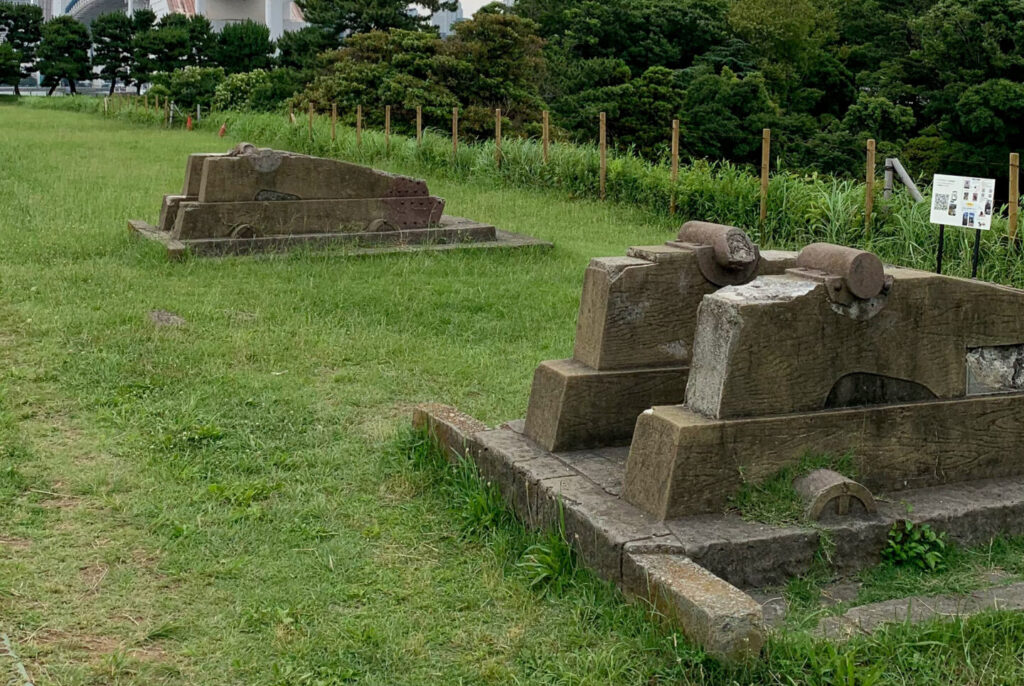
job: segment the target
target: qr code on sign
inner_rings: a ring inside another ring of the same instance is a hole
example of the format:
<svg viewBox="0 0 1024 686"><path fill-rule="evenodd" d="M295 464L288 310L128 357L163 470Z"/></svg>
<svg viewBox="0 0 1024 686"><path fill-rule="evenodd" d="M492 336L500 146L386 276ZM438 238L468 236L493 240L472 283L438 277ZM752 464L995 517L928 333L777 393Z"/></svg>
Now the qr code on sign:
<svg viewBox="0 0 1024 686"><path fill-rule="evenodd" d="M948 207L948 202L949 198L948 194L936 194L934 197L934 201L933 210L940 210L945 211Z"/></svg>

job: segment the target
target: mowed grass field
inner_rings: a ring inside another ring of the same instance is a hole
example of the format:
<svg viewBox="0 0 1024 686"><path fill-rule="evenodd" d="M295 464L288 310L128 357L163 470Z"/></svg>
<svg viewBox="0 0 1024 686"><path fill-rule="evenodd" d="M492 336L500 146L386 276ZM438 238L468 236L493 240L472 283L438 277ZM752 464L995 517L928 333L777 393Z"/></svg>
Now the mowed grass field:
<svg viewBox="0 0 1024 686"><path fill-rule="evenodd" d="M492 424L524 415L533 368L540 360L570 356L583 271L592 256L621 255L628 245L658 243L672 236L672 225L624 207L431 179L431 191L448 199L448 211L556 242L552 252L410 254L353 258L311 251L279 257L168 262L161 247L129 236L127 218L157 219L161 195L180 190L187 153L225 150L235 142L207 133L135 129L96 117L0 104L0 625L36 684L431 684L885 683L1009 683L1023 677L1024 620L1013 614L988 614L970 621L894 629L838 648L796 637L772 640L766 662L732 671L721 668L598 581L584 574L563 593L538 593L509 552L522 543L508 525L491 536L466 537L435 476L411 464L396 446L416 402L451 403ZM183 327L157 327L148 317L156 309L185 318ZM15 679L14 660L0 653L0 678Z"/></svg>

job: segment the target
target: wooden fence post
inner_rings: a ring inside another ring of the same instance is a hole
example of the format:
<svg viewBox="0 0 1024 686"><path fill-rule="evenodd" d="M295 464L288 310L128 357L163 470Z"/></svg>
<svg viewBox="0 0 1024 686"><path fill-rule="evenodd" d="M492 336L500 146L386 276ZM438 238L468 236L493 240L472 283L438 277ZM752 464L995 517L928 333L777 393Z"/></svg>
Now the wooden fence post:
<svg viewBox="0 0 1024 686"><path fill-rule="evenodd" d="M336 133L337 111L337 107L336 103L332 103L331 118L331 139L333 143L336 139Z"/></svg>
<svg viewBox="0 0 1024 686"><path fill-rule="evenodd" d="M1019 207L1019 153L1010 153L1009 182L1009 191L1008 228L1010 241L1014 242L1016 238L1018 225Z"/></svg>
<svg viewBox="0 0 1024 686"><path fill-rule="evenodd" d="M674 119L672 123L671 140L671 177L672 186L670 198L670 214L675 216L676 210L676 192L675 185L678 180L679 162L679 119Z"/></svg>
<svg viewBox="0 0 1024 686"><path fill-rule="evenodd" d="M599 139L600 161L599 177L600 187L600 199L605 201L606 195L607 155L606 113L601 111L599 121Z"/></svg>
<svg viewBox="0 0 1024 686"><path fill-rule="evenodd" d="M495 157L497 165L500 168L502 162L501 141L502 126L501 109L495 109Z"/></svg>
<svg viewBox="0 0 1024 686"><path fill-rule="evenodd" d="M308 105L308 141L312 143L313 137L313 130L314 108L312 101L311 100Z"/></svg>
<svg viewBox="0 0 1024 686"><path fill-rule="evenodd" d="M459 111L456 106L452 111L452 146L453 162L457 159L458 143L458 131L459 125L458 123Z"/></svg>
<svg viewBox="0 0 1024 686"><path fill-rule="evenodd" d="M362 106L358 104L357 108L356 121L356 130L357 146L361 148L362 140Z"/></svg>
<svg viewBox="0 0 1024 686"><path fill-rule="evenodd" d="M549 160L549 147L550 143L549 126L549 112L545 109L543 113L542 140L543 158L545 165Z"/></svg>
<svg viewBox="0 0 1024 686"><path fill-rule="evenodd" d="M767 218L767 197L769 185L770 163L771 135L771 130L767 128L763 129L761 170L760 189L760 212L759 217L761 229L764 228Z"/></svg>
<svg viewBox="0 0 1024 686"><path fill-rule="evenodd" d="M416 110L416 138L418 147L422 142L422 107L419 105L417 105Z"/></svg>
<svg viewBox="0 0 1024 686"><path fill-rule="evenodd" d="M288 118L289 124L295 124L294 107L294 103L289 103L289 113Z"/></svg>
<svg viewBox="0 0 1024 686"><path fill-rule="evenodd" d="M170 102L169 97L165 96L164 101L164 117L165 125L169 127L170 125L171 117Z"/></svg>
<svg viewBox="0 0 1024 686"><path fill-rule="evenodd" d="M876 143L874 139L867 139L866 179L865 214L865 229L870 232L871 219L874 201L875 167L875 163Z"/></svg>
<svg viewBox="0 0 1024 686"><path fill-rule="evenodd" d="M387 105L385 109L385 140L386 156L390 156L390 134L391 112L391 106Z"/></svg>

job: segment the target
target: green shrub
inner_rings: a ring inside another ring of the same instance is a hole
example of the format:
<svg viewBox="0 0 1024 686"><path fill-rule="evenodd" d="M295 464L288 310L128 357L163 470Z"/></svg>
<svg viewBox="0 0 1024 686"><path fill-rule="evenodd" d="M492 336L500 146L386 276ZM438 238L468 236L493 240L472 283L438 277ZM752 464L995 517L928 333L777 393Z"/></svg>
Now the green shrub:
<svg viewBox="0 0 1024 686"><path fill-rule="evenodd" d="M945 567L945 554L947 546L946 533L937 533L927 524L918 524L908 521L896 522L889 532L886 545L882 552L883 560L897 566L912 565L923 571L935 571Z"/></svg>
<svg viewBox="0 0 1024 686"><path fill-rule="evenodd" d="M219 67L195 67L190 66L172 72L166 82L171 98L179 108L191 110L198 105L209 107L212 102L217 88L225 78L224 70Z"/></svg>
<svg viewBox="0 0 1024 686"><path fill-rule="evenodd" d="M214 108L220 110L257 111L269 111L277 109L293 95L301 86L299 73L291 69L277 69L270 72L260 69L229 75L218 85L213 101Z"/></svg>

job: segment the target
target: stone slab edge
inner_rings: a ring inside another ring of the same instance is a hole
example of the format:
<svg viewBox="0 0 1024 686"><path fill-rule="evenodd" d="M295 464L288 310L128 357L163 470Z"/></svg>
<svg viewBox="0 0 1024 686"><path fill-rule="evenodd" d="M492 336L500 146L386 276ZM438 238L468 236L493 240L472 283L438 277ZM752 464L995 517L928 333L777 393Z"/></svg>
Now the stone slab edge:
<svg viewBox="0 0 1024 686"><path fill-rule="evenodd" d="M366 234L318 234L266 237L259 239L202 239L184 242L170 238L167 233L141 220L128 220L129 230L142 237L159 242L165 246L169 257L173 259L181 259L189 252L208 257L249 254L265 252L279 252L296 245L311 245L317 247L339 247L346 256L358 256L412 252L437 252L458 250L508 249L531 248L546 250L554 248L551 242L497 229L495 231L496 239L489 241L396 243L388 245L352 247L351 243ZM405 231L405 233L428 232L435 229ZM462 226L455 226L451 229L459 230Z"/></svg>
<svg viewBox="0 0 1024 686"><path fill-rule="evenodd" d="M763 644L765 631L761 606L749 596L684 556L681 544L664 525L607 492L511 428L489 429L479 421L449 406L428 403L414 409L412 422L415 429L425 431L452 460L459 456L473 458L483 478L495 483L516 514L530 527L544 530L564 526L566 538L573 544L584 563L628 594L646 601L714 657L729 662L757 656Z"/></svg>
<svg viewBox="0 0 1024 686"><path fill-rule="evenodd" d="M811 633L815 636L842 641L858 635L869 634L882 625L907 622L918 623L932 619L957 617L964 618L989 610L1006 611L1024 611L1024 581L1012 584L978 590L965 595L920 596L895 599L854 607L842 615L823 618Z"/></svg>

